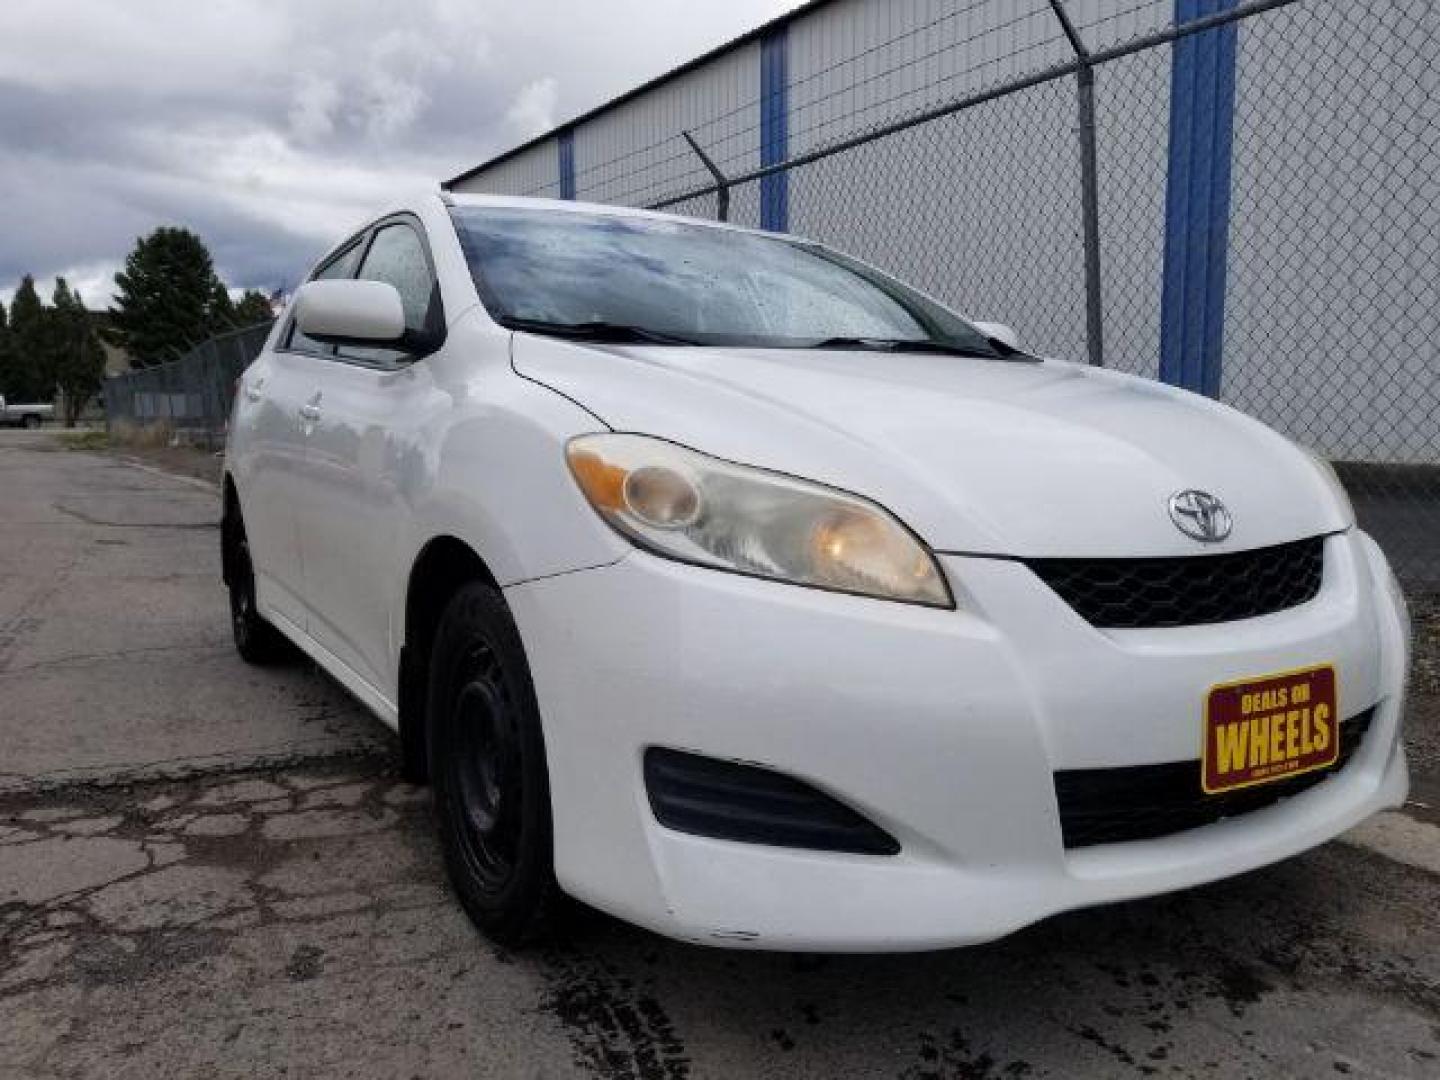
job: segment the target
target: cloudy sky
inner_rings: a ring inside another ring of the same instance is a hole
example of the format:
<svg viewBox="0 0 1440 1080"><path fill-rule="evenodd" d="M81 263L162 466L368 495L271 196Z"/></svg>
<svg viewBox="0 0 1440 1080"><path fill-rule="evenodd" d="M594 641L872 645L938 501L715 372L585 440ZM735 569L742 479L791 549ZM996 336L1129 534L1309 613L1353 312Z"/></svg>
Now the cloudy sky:
<svg viewBox="0 0 1440 1080"><path fill-rule="evenodd" d="M90 307L105 307L116 271L136 237L161 224L184 224L205 238L224 280L233 287L291 285L326 244L397 190L436 183L796 5L787 0L0 0L0 301L8 302L21 273L32 272L47 292L56 273L77 283Z"/></svg>

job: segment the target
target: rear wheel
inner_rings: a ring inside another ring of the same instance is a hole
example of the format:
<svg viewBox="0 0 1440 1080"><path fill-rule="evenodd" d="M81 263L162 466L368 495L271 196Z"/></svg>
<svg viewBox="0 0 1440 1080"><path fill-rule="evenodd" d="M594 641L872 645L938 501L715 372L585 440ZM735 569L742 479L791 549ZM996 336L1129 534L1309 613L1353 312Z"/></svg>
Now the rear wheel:
<svg viewBox="0 0 1440 1080"><path fill-rule="evenodd" d="M498 591L475 582L460 589L444 612L435 640L430 675L428 710L431 728L431 773L439 828L449 876L469 917L482 931L498 942L517 946L541 936L551 925L561 897L554 878L548 774L538 708L518 631Z"/></svg>
<svg viewBox="0 0 1440 1080"><path fill-rule="evenodd" d="M27 429L38 429L41 425L41 418L37 415L30 414L23 417L23 426Z"/></svg>
<svg viewBox="0 0 1440 1080"><path fill-rule="evenodd" d="M287 658L291 651L290 643L257 611L253 565L243 523L237 515L228 518L222 526L223 559L228 590L232 635L238 653L248 663L261 666L273 664Z"/></svg>

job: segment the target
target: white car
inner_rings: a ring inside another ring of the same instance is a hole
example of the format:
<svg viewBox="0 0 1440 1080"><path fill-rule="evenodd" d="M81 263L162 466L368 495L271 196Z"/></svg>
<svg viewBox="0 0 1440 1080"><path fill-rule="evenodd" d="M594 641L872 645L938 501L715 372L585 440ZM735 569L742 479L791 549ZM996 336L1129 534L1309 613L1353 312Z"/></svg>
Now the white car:
<svg viewBox="0 0 1440 1080"><path fill-rule="evenodd" d="M1262 866L1314 846L1406 797L1408 772L1399 734L1409 643L1408 614L1390 571L1327 465L1262 425L1218 403L1147 380L1025 354L1005 327L968 321L868 266L808 241L633 210L497 197L427 195L362 228L321 262L242 379L230 431L224 491L224 566L240 654L262 662L294 643L400 733L410 776L431 778L448 871L469 915L498 940L523 941L540 931L566 894L665 935L706 944L785 950L910 950L980 943L1062 910L1182 888Z"/></svg>

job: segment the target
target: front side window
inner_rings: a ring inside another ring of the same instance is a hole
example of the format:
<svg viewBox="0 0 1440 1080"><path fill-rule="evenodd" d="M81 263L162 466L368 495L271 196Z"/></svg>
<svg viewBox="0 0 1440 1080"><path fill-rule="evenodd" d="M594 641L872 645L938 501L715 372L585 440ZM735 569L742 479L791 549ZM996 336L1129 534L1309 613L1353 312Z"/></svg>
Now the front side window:
<svg viewBox="0 0 1440 1080"><path fill-rule="evenodd" d="M413 227L403 222L383 225L376 231L357 274L357 279L384 282L395 287L400 296L407 330L423 331L430 325L432 314L438 307L438 290L423 243ZM339 351L346 358L387 365L399 362L407 354L397 350L346 347Z"/></svg>
<svg viewBox="0 0 1440 1080"><path fill-rule="evenodd" d="M871 342L910 345L936 345L985 356L999 355L985 337L962 318L896 281L839 254L812 243L664 219L613 214L471 206L451 209L474 278L492 318L518 329L625 327L654 339L698 344L796 348Z"/></svg>
<svg viewBox="0 0 1440 1080"><path fill-rule="evenodd" d="M326 262L311 276L310 280L345 279L353 276L361 251L361 245L356 242ZM333 354L334 347L311 339L302 334L292 321L286 345L289 349L327 355Z"/></svg>

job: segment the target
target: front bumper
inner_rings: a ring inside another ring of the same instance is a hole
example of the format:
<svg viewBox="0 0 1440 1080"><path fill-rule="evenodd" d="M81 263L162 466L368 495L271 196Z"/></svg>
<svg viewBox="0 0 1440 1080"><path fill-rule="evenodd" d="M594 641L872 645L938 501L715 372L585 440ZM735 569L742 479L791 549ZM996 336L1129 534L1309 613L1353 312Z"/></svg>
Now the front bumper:
<svg viewBox="0 0 1440 1080"><path fill-rule="evenodd" d="M1287 612L1220 626L1103 632L1087 624L1021 563L991 558L942 557L960 610L942 611L815 591L680 565L637 552L610 566L520 584L505 590L526 644L544 722L552 792L556 873L567 892L623 918L683 940L770 949L884 951L948 947L992 939L1061 910L1192 886L1271 863L1325 841L1407 794L1407 768L1398 737L1408 659L1408 624L1379 550L1354 530L1327 540L1325 580L1317 598ZM1210 685L1323 662L1338 669L1342 718L1376 705L1370 731L1345 769L1307 791L1250 814L1157 839L1066 850L1061 841L1054 771L1199 759L1203 694ZM898 856L847 855L717 840L667 830L652 815L641 774L644 751L653 745L762 764L799 778L850 805L901 842Z"/></svg>

